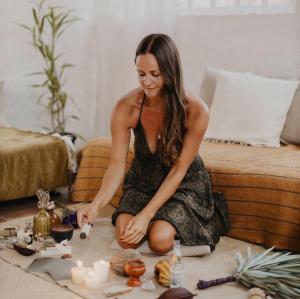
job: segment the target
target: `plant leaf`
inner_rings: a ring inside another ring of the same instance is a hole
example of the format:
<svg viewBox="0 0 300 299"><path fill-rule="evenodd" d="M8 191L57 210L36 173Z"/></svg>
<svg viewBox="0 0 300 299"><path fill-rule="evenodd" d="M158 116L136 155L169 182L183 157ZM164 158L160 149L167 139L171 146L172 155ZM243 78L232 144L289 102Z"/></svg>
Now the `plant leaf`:
<svg viewBox="0 0 300 299"><path fill-rule="evenodd" d="M18 23L18 25L22 27L31 32L32 32L32 28L26 25Z"/></svg>
<svg viewBox="0 0 300 299"><path fill-rule="evenodd" d="M36 9L34 8L33 7L32 12L36 25L39 26L39 21L37 15Z"/></svg>
<svg viewBox="0 0 300 299"><path fill-rule="evenodd" d="M24 76L29 76L40 75L44 75L44 72L34 72L32 73L27 74Z"/></svg>

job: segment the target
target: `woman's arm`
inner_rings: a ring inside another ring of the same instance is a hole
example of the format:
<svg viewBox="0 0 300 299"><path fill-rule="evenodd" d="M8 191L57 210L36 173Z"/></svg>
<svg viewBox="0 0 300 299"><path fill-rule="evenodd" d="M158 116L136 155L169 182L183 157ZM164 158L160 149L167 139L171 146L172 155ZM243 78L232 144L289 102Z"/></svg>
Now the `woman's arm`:
<svg viewBox="0 0 300 299"><path fill-rule="evenodd" d="M124 233L122 240L123 242L132 243L136 243L141 240L137 238L137 234L141 235L140 231L146 232L145 228L148 227L149 223L156 213L163 205L176 191L185 176L187 171L198 152L202 140L208 125L209 111L206 105L198 102L193 104L191 115L188 120L187 131L184 137L182 150L176 162L172 167L167 176L154 196L147 205L128 225Z"/></svg>
<svg viewBox="0 0 300 299"><path fill-rule="evenodd" d="M77 214L77 220L80 227L82 226L83 222L87 222L91 223L98 213L111 199L116 192L122 181L124 176L126 161L130 138L130 125L129 121L131 117L131 108L125 100L120 100L114 109L111 119L111 124L112 144L109 164L104 176L101 187L94 200L87 206L79 210Z"/></svg>

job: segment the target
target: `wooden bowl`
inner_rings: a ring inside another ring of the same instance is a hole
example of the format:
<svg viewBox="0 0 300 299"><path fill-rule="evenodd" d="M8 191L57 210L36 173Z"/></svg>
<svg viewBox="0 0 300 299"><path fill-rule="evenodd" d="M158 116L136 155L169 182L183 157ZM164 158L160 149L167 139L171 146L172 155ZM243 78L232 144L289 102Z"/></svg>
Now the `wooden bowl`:
<svg viewBox="0 0 300 299"><path fill-rule="evenodd" d="M22 255L26 256L30 256L34 254L36 251L37 250L33 248L29 248L23 245L18 243L14 243L13 246L16 251Z"/></svg>
<svg viewBox="0 0 300 299"><path fill-rule="evenodd" d="M72 226L64 224L61 224L51 227L50 232L51 237L58 243L59 243L64 240L71 240L73 235L74 228Z"/></svg>

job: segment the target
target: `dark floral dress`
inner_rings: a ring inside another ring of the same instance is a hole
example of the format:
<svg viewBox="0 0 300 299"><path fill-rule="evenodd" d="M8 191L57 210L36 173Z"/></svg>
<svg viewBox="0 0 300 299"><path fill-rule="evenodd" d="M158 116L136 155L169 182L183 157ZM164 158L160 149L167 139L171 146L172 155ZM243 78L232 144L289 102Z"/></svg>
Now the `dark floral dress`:
<svg viewBox="0 0 300 299"><path fill-rule="evenodd" d="M229 225L227 207L225 197L220 193L212 193L211 185L209 175L200 156L197 154L176 192L157 212L153 220L164 220L172 224L180 235L181 242L186 245L209 245L213 248L218 241L220 236L226 234L229 229ZM120 204L112 216L112 222L115 226L117 216L121 213L137 214L145 207L155 194L164 180L170 170L170 167L165 166L160 160L157 154L152 154L149 148L145 137L144 130L139 116L138 124L134 130L135 138L134 148L135 150L135 157L129 170L126 175L123 190L123 195L120 201ZM140 115L141 115L143 104L142 105Z"/></svg>

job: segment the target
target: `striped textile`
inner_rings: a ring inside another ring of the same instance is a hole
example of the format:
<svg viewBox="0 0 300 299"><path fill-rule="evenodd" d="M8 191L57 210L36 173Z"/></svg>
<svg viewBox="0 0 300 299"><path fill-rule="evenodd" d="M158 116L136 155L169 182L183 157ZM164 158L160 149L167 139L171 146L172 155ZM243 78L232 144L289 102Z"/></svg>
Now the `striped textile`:
<svg viewBox="0 0 300 299"><path fill-rule="evenodd" d="M285 249L300 251L300 146L289 145L276 148L251 147L233 144L213 143L203 141L199 152L211 176L213 190L224 192L228 202L230 222L232 227L228 236L254 243L263 244L267 246L274 246L279 249ZM101 185L103 175L108 164L111 143L109 139L94 139L82 150L82 157L77 178L73 187L72 200L76 202L81 201L92 201ZM117 206L122 193L120 188L110 203L114 206ZM132 144L127 159L127 170L134 155Z"/></svg>
<svg viewBox="0 0 300 299"><path fill-rule="evenodd" d="M230 144L224 144L203 142L200 153L210 173L213 190L223 192L227 198L231 228L228 236L255 243L265 244L267 246L276 246L276 248L300 251L300 146L283 146L279 148L271 148L253 147Z"/></svg>
<svg viewBox="0 0 300 299"><path fill-rule="evenodd" d="M111 143L111 139L102 139L94 139L89 142L81 152L81 158L78 173L74 184L72 188L71 199L73 202L92 201L95 197L101 185L104 174L108 165L110 155ZM113 207L117 207L120 199L122 195L122 184L110 202ZM126 172L129 168L134 155L133 144L131 144L129 150L127 157Z"/></svg>

